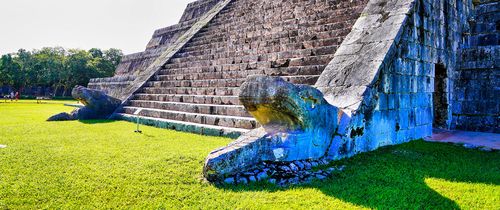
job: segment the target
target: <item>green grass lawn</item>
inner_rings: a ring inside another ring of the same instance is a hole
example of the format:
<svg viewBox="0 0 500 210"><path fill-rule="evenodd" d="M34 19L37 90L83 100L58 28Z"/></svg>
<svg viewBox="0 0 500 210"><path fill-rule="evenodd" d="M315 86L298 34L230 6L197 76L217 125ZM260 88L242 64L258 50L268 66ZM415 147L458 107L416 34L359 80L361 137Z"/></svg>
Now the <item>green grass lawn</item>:
<svg viewBox="0 0 500 210"><path fill-rule="evenodd" d="M91 209L119 208L172 209L186 208L191 209L347 209L367 208L384 209L500 209L500 153L469 150L454 145L417 141L397 146L388 147L335 163L346 165L346 169L324 182L316 182L308 185L282 188L260 182L249 186L214 186L204 181L201 173L205 157L211 150L226 145L231 139L209 137L148 127L143 127L144 134L134 134L135 124L121 121L45 122L48 117L59 112L72 110L57 101L39 105L32 101L13 103L0 101L0 144L8 146L0 151L0 209L42 209L47 208L72 209L76 208Z"/></svg>

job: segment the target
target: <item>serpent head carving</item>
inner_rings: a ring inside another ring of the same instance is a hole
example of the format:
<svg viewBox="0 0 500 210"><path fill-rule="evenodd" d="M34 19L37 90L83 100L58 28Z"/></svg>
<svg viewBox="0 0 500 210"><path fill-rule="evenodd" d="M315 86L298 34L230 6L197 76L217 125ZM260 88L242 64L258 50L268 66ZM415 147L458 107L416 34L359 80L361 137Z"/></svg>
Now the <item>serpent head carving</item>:
<svg viewBox="0 0 500 210"><path fill-rule="evenodd" d="M338 125L338 117L341 113L338 108L331 105L323 98L323 94L313 87L306 85L295 85L286 81L279 77L273 77L262 75L248 76L246 83L241 86L240 100L250 114L263 126L244 135L226 147L213 151L206 160L204 171L205 177L210 180L218 180L228 175L251 169L253 165L265 161L288 161L312 159L318 159L325 156L336 132Z"/></svg>

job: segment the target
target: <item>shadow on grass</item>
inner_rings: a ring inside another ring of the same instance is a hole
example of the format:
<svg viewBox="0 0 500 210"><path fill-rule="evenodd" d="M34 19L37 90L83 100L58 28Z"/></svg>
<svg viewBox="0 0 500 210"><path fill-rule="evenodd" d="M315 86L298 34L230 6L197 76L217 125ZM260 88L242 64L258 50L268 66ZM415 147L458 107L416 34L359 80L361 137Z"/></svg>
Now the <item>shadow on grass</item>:
<svg viewBox="0 0 500 210"><path fill-rule="evenodd" d="M63 100L45 101L38 102L35 100L28 100L10 101L11 100L6 101L2 99L0 99L0 104L9 104L14 105L12 104L31 105L51 105L58 104L62 105L74 102L77 102L75 101L67 100Z"/></svg>
<svg viewBox="0 0 500 210"><path fill-rule="evenodd" d="M474 150L468 150L458 146L441 143L433 143L421 141L414 141L402 145L386 147L373 152L361 154L349 159L338 161L333 164L346 165L346 169L336 174L328 180L323 182L314 182L310 184L282 188L266 183L258 183L245 186L217 186L221 188L236 191L266 191L270 192L283 191L292 188L315 188L320 190L325 194L348 202L366 207L380 209L422 209L432 207L440 209L456 209L460 208L455 202L441 195L429 187L425 182L425 178L437 178L455 182L482 183L500 185L500 152L485 152Z"/></svg>
<svg viewBox="0 0 500 210"><path fill-rule="evenodd" d="M116 120L77 120L80 122L84 124L103 124L116 122Z"/></svg>

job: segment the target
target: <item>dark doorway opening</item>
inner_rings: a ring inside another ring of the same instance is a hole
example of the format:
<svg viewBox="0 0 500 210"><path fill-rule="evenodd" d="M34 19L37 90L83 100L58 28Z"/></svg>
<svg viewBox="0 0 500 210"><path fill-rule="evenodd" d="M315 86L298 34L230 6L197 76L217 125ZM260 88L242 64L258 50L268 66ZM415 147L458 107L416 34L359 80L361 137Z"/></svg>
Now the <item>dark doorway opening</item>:
<svg viewBox="0 0 500 210"><path fill-rule="evenodd" d="M448 78L447 71L444 65L440 64L436 64L435 67L434 88L433 99L433 127L436 128L443 128L441 129L447 128L448 112L448 89L447 80Z"/></svg>

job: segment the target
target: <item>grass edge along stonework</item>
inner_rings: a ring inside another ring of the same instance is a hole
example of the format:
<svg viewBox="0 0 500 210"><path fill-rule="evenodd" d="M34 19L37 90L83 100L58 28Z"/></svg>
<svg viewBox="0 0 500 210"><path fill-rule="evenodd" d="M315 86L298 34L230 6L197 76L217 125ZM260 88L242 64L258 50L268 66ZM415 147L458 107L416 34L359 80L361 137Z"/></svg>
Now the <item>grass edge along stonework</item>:
<svg viewBox="0 0 500 210"><path fill-rule="evenodd" d="M87 209L122 208L147 209L374 209L500 209L500 152L487 152L466 149L455 145L417 141L395 146L384 147L376 151L362 154L334 163L346 166L345 170L337 173L327 181L285 188L281 188L265 183L258 183L246 186L215 186L203 180L201 172L206 155L212 150L228 144L232 139L203 136L143 126L144 134L135 134L135 124L122 121L45 122L46 117L64 111L70 111L74 108L62 106L68 101L52 101L38 105L35 101L2 102L0 104L0 143L9 146L0 150L0 209L69 209L80 208Z"/></svg>

